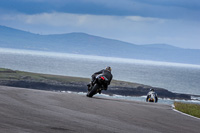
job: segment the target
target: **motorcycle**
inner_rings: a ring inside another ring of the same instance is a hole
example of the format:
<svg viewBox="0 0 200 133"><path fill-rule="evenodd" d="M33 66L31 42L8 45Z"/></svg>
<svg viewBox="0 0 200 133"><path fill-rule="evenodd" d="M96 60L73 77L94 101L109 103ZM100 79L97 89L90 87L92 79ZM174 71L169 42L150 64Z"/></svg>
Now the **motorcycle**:
<svg viewBox="0 0 200 133"><path fill-rule="evenodd" d="M95 94L100 93L101 93L101 91L105 89L105 86L107 86L109 81L104 75L100 74L99 76L98 74L93 82L93 83L89 88L88 86L88 91L86 96L89 97L93 97Z"/></svg>
<svg viewBox="0 0 200 133"><path fill-rule="evenodd" d="M158 101L157 97L155 93L151 93L151 94L147 96L146 101L149 102L157 102Z"/></svg>

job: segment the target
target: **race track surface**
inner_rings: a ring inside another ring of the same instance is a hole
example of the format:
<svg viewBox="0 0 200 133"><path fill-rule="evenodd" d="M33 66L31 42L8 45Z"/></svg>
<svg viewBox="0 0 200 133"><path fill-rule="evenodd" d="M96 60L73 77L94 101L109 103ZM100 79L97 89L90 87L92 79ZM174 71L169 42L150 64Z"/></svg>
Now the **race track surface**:
<svg viewBox="0 0 200 133"><path fill-rule="evenodd" d="M172 110L171 106L169 105L131 101L111 99L94 96L94 98L88 98L84 95L72 94L57 92L44 91L10 87L0 86L0 132L3 133L70 133L114 133L112 132L121 133L158 133L156 132L165 133L199 133L200 129L200 120L187 116L181 114Z"/></svg>

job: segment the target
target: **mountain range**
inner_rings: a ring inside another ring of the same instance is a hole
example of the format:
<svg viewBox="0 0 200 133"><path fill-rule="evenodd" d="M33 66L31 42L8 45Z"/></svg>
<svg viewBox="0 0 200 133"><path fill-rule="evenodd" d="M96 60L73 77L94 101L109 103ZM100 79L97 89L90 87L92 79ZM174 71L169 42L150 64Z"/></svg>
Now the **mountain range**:
<svg viewBox="0 0 200 133"><path fill-rule="evenodd" d="M23 49L30 50L49 51L54 52L71 53L75 54L94 55L110 57L115 57L126 58L146 60L160 61L169 62L183 63L192 64L196 64L200 65L200 49L185 49L165 44L158 44L138 45L130 43L117 40L100 37L83 33L76 33L58 34L44 35L36 34L25 31L20 30L4 26L0 26L0 48L4 48Z"/></svg>

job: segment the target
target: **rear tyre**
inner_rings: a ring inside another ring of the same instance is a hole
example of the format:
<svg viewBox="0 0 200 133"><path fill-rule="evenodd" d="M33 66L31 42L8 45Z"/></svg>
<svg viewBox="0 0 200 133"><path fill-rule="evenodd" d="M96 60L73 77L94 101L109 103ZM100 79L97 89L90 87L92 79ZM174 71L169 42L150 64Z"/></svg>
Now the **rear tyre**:
<svg viewBox="0 0 200 133"><path fill-rule="evenodd" d="M99 89L99 85L97 84L95 84L92 89L92 90L87 93L87 97L94 97L92 96L96 94L98 89Z"/></svg>

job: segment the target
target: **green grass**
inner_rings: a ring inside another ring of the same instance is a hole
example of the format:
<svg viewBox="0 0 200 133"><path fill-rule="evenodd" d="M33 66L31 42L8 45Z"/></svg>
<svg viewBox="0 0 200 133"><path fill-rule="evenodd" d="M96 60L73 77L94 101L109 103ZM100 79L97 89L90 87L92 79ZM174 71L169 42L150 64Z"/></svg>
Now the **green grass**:
<svg viewBox="0 0 200 133"><path fill-rule="evenodd" d="M67 76L53 75L47 74L35 73L20 71L13 70L4 68L0 68L0 80L7 80L22 81L26 80L31 81L38 82L51 82L56 81L62 83L80 82L84 82L86 83L90 82L90 77L86 78L74 77ZM127 86L131 87L135 87L135 88L139 86L148 87L148 86L143 85L135 83L126 82L124 81L112 80L111 85L112 86L121 86L125 87Z"/></svg>
<svg viewBox="0 0 200 133"><path fill-rule="evenodd" d="M8 69L0 68L0 80L28 80L37 81L35 82L40 81L50 81L67 82L89 82L90 80L86 78L71 77L67 76L54 75L46 74L35 73L20 71L16 71Z"/></svg>
<svg viewBox="0 0 200 133"><path fill-rule="evenodd" d="M175 102L174 105L175 105L175 109L187 114L200 118L200 105L198 104L183 103L179 102Z"/></svg>

